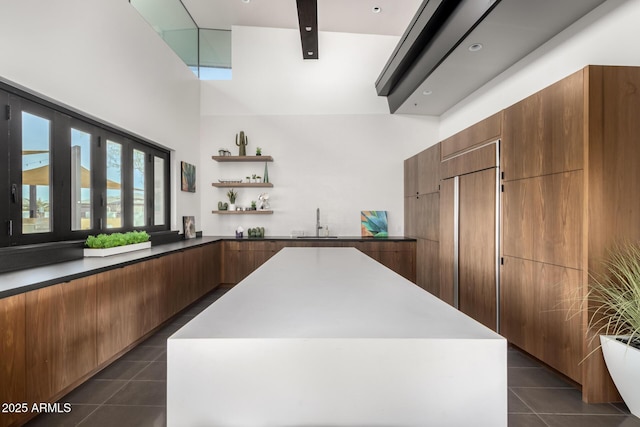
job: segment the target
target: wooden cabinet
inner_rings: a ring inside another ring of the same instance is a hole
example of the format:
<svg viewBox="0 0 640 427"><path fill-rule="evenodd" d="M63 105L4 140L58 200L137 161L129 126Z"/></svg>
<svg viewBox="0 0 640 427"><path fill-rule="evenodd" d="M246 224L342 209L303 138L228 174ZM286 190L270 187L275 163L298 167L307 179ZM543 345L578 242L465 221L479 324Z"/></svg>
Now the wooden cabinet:
<svg viewBox="0 0 640 427"><path fill-rule="evenodd" d="M418 154L409 158L404 161L404 196L409 197L414 196L419 194L418 189Z"/></svg>
<svg viewBox="0 0 640 427"><path fill-rule="evenodd" d="M477 125L477 131L465 131L443 142L443 150L447 149L452 155L444 160L441 169L443 177L441 184L439 217L440 229L440 297L491 329L498 330L498 229L499 219L498 196L499 135L484 132L488 129L494 130L497 115L489 118L487 124ZM483 137L480 141L469 140L465 142L465 137ZM486 143L486 137L493 140Z"/></svg>
<svg viewBox="0 0 640 427"><path fill-rule="evenodd" d="M28 402L26 386L26 349L25 294L14 295L0 300L0 403L13 403ZM0 427L4 427L17 424L27 416L15 412L10 414L4 413L0 415Z"/></svg>
<svg viewBox="0 0 640 427"><path fill-rule="evenodd" d="M265 240L248 240L246 241L225 241L223 252L223 273L224 271L223 283L234 284L238 283L250 274L275 254L280 249L275 241Z"/></svg>
<svg viewBox="0 0 640 427"><path fill-rule="evenodd" d="M389 241L364 242L356 241L330 240L310 241L306 240L240 240L236 241L225 241L223 250L224 266L224 272L223 283L234 284L239 282L258 268L284 247L354 247L411 281L416 282L415 242Z"/></svg>
<svg viewBox="0 0 640 427"><path fill-rule="evenodd" d="M459 231L458 274L459 278L458 293L459 309L491 329L497 330L497 271L498 267L496 223L497 219L496 203L497 193L496 188L497 170L493 168L460 176L459 201Z"/></svg>
<svg viewBox="0 0 640 427"><path fill-rule="evenodd" d="M392 242L359 242L354 245L359 250L412 282L416 283L416 251L415 242Z"/></svg>
<svg viewBox="0 0 640 427"><path fill-rule="evenodd" d="M0 299L0 398L1 402L26 403L51 402L65 394L98 370L105 366L181 309L219 284L221 244L216 242L136 263L97 274ZM0 415L0 426L19 425L36 414L30 412L23 414Z"/></svg>
<svg viewBox="0 0 640 427"><path fill-rule="evenodd" d="M92 371L97 364L96 341L96 276L91 276L58 285L51 286L26 293L26 365L28 366L26 378L27 390L30 402L45 402Z"/></svg>
<svg viewBox="0 0 640 427"><path fill-rule="evenodd" d="M582 385L583 401L600 402L619 399L609 376L591 330L586 332L587 311L568 318L565 301L578 299L586 294L590 274L599 274L608 249L618 240L640 240L640 202L633 196L640 186L640 175L635 164L640 154L637 142L640 137L640 92L640 67L589 66L508 108L504 112L503 154L504 190L502 200L504 217L502 246L504 264L501 268L501 331L506 338ZM595 353L582 361L595 348Z"/></svg>
<svg viewBox="0 0 640 427"><path fill-rule="evenodd" d="M439 221L440 198L439 191L440 184L441 150L440 144L435 144L405 161L405 200L404 204L405 236L417 238L416 251L415 283L439 296L439 280L433 280L437 275L433 270L438 271L438 253L432 249L438 245L440 228ZM409 184L411 190L406 189ZM413 182L407 181L412 178Z"/></svg>
<svg viewBox="0 0 640 427"><path fill-rule="evenodd" d="M98 364L102 364L111 359L128 347L144 334L144 310L139 309L144 299L143 269L139 263L129 266L115 269L96 275L96 296L97 360Z"/></svg>
<svg viewBox="0 0 640 427"><path fill-rule="evenodd" d="M506 179L511 180L526 178L582 169L584 152L584 121L585 117L584 104L584 72L581 70L504 110L504 122L503 131L504 149L502 167Z"/></svg>

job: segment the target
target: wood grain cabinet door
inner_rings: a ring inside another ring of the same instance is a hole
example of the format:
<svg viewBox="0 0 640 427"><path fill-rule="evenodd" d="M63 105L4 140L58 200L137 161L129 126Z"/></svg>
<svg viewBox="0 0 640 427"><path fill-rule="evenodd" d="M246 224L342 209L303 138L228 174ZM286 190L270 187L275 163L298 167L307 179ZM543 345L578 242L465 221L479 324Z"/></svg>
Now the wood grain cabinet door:
<svg viewBox="0 0 640 427"><path fill-rule="evenodd" d="M455 287L454 280L457 275L456 266L456 259L457 237L455 213L456 196L455 179L442 180L440 186L439 221L439 278L439 297L444 301L451 305L455 305L457 297L455 294Z"/></svg>
<svg viewBox="0 0 640 427"><path fill-rule="evenodd" d="M27 402L25 382L26 375L25 366L25 294L17 295L0 299L0 402L6 403ZM13 414L0 414L0 426L5 427L17 423L22 416L14 412Z"/></svg>
<svg viewBox="0 0 640 427"><path fill-rule="evenodd" d="M459 229L459 309L491 329L497 330L497 299L496 276L497 272L496 239L496 168L460 176Z"/></svg>
<svg viewBox="0 0 640 427"><path fill-rule="evenodd" d="M29 398L36 402L45 402L92 370L97 365L96 342L96 280L95 275L32 291L26 293L26 366L28 366L26 381Z"/></svg>

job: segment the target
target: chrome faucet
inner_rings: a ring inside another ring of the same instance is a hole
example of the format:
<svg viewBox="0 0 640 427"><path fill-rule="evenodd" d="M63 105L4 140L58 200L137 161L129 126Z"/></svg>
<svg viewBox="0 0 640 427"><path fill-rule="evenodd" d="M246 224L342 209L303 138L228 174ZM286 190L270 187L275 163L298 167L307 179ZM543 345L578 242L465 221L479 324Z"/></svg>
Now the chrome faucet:
<svg viewBox="0 0 640 427"><path fill-rule="evenodd" d="M319 231L323 228L320 224L320 210L321 209L317 208L316 215L316 237L319 237Z"/></svg>

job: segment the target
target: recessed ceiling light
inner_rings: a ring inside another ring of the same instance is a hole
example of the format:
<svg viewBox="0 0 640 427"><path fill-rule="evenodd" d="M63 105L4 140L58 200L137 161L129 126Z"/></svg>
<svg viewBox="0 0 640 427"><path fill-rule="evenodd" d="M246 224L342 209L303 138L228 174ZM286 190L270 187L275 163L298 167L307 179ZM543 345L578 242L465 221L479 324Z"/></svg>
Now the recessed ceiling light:
<svg viewBox="0 0 640 427"><path fill-rule="evenodd" d="M481 50L483 47L484 46L480 43L475 43L471 45L468 48L469 51L474 52Z"/></svg>
<svg viewBox="0 0 640 427"><path fill-rule="evenodd" d="M251 0L242 0L243 3L250 3Z"/></svg>
<svg viewBox="0 0 640 427"><path fill-rule="evenodd" d="M307 51L307 55L310 56L311 56L315 53L312 51Z"/></svg>
<svg viewBox="0 0 640 427"><path fill-rule="evenodd" d="M376 14L381 12L381 7L377 7L377 6L372 8L372 12Z"/></svg>
<svg viewBox="0 0 640 427"><path fill-rule="evenodd" d="M434 93L430 90L425 90L421 93L426 96L433 94L431 93Z"/></svg>

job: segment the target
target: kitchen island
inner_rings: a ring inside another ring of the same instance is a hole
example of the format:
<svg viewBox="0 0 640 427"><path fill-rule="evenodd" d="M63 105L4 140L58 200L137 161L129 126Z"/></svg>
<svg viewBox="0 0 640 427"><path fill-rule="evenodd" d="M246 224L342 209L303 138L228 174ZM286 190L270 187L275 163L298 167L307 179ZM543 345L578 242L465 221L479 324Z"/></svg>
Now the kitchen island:
<svg viewBox="0 0 640 427"><path fill-rule="evenodd" d="M292 425L354 426L358 425L381 426L507 426L507 392L506 341L500 336L353 248L284 248L271 259L168 339L167 421L169 426L285 426Z"/></svg>

